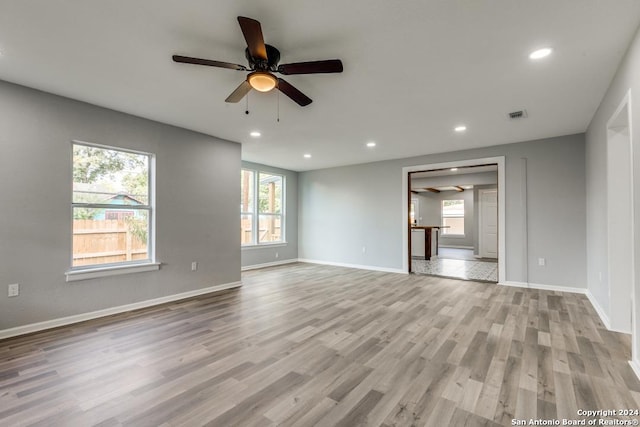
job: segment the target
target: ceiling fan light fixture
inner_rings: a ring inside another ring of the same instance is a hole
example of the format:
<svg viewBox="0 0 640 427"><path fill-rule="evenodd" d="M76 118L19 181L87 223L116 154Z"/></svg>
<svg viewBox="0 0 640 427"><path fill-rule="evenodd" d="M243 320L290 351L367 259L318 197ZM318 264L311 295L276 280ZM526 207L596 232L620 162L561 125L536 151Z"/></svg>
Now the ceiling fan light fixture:
<svg viewBox="0 0 640 427"><path fill-rule="evenodd" d="M277 80L276 77L269 73L260 71L256 71L249 74L247 80L253 89L262 92L267 92L275 88L277 84Z"/></svg>
<svg viewBox="0 0 640 427"><path fill-rule="evenodd" d="M530 53L529 58L534 60L541 59L548 56L552 53L552 49L547 47L545 48L539 49Z"/></svg>

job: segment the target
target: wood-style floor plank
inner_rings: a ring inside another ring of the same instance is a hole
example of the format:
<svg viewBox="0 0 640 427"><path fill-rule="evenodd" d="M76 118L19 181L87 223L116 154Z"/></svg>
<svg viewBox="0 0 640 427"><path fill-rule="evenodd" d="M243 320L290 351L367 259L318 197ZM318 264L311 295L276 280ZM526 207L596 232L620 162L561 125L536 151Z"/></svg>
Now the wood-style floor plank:
<svg viewBox="0 0 640 427"><path fill-rule="evenodd" d="M630 356L630 336L607 331L584 295L499 286L495 284L301 264L243 272L243 288L231 290L0 341L0 426L360 426L484 426L512 425L512 419L580 419L576 410L635 408L640 405L640 383L627 363Z"/></svg>

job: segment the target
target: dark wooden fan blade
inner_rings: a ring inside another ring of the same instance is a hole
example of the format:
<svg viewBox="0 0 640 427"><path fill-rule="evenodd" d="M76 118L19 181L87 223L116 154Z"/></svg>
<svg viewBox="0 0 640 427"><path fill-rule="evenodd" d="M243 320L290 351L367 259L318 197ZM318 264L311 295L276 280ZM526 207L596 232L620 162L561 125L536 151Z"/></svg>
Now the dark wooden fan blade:
<svg viewBox="0 0 640 427"><path fill-rule="evenodd" d="M237 103L252 89L250 84L246 80L240 84L227 98L224 102L233 103Z"/></svg>
<svg viewBox="0 0 640 427"><path fill-rule="evenodd" d="M267 60L267 54L260 23L253 19L239 16L237 19L239 23L248 47L250 53L253 58Z"/></svg>
<svg viewBox="0 0 640 427"><path fill-rule="evenodd" d="M242 65L205 59L196 58L177 55L173 55L173 59L175 62L184 63L217 67L230 69L242 71L247 71L246 67L242 66Z"/></svg>
<svg viewBox="0 0 640 427"><path fill-rule="evenodd" d="M313 101L305 95L296 88L284 80L278 77L278 89L290 98L295 102L301 106L307 106Z"/></svg>
<svg viewBox="0 0 640 427"><path fill-rule="evenodd" d="M343 66L341 60L337 59L331 59L333 60L328 60L304 62L285 64L280 65L278 68L279 72L286 75L299 74L331 73L339 73L343 71Z"/></svg>

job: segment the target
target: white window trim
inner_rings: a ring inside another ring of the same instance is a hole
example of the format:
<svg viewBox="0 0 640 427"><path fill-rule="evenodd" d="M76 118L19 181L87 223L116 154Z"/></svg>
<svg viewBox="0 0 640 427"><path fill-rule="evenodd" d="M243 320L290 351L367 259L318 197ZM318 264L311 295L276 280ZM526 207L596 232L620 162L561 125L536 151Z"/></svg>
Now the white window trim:
<svg viewBox="0 0 640 427"><path fill-rule="evenodd" d="M252 217L252 231L253 243L241 244L241 249L256 249L266 247L287 246L286 233L286 224L285 220L286 208L286 176L281 174L268 171L248 168L243 168L240 170L253 172L253 210L250 212L240 212L240 216L247 215ZM265 213L259 213L259 176L261 173L282 177L282 189L281 214ZM259 219L260 215L272 215L281 217L281 241L273 242L259 242L258 230L259 224Z"/></svg>
<svg viewBox="0 0 640 427"><path fill-rule="evenodd" d="M148 170L149 196L148 204L143 207L135 209L143 209L149 211L149 221L148 250L149 259L138 261L132 261L114 264L110 264L82 266L73 267L73 224L71 225L70 244L71 249L70 258L70 269L65 274L67 282L85 280L95 278L149 271L159 270L161 263L156 261L155 254L156 219L156 156L152 153L111 146L86 142L78 140L72 140L72 157L71 166L73 169L73 145L82 145L110 150L139 154L148 156L149 160ZM71 206L71 211L73 216L73 207L82 205L84 204L74 204L72 199ZM109 208L120 209L119 205L109 205ZM131 208L131 206L123 205L122 208ZM72 181L72 195L73 193L73 179Z"/></svg>
<svg viewBox="0 0 640 427"><path fill-rule="evenodd" d="M466 218L465 214L459 215L449 215L445 216L443 210L444 201L456 200L460 200L464 203L465 203L464 199L442 199L440 207L441 218L441 222L444 226L444 218L463 218L464 221ZM466 233L458 234L452 234L446 233L446 229L442 229L441 238L451 238L462 239L466 237ZM466 232L466 226L465 229ZM464 222L463 225L464 227Z"/></svg>
<svg viewBox="0 0 640 427"><path fill-rule="evenodd" d="M65 273L67 282L78 281L96 278L135 273L159 270L161 265L159 262L144 262L146 263L141 263L122 265L112 265L101 267L94 267L82 269L77 268L70 270Z"/></svg>
<svg viewBox="0 0 640 427"><path fill-rule="evenodd" d="M250 250L259 249L267 247L285 247L289 244L285 241L286 242L268 242L262 243L258 245L249 244L241 245L241 250Z"/></svg>

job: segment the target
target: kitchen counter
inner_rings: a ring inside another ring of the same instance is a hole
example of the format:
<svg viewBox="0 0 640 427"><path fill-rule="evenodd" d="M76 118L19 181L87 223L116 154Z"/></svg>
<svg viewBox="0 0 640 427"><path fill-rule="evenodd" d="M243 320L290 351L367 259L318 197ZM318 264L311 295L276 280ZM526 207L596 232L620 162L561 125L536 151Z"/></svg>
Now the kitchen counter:
<svg viewBox="0 0 640 427"><path fill-rule="evenodd" d="M433 256L437 256L438 252L438 239L439 229L448 228L450 226L434 225L425 225L423 226L411 226L411 256L422 257L423 255L425 260L430 260ZM424 234L424 246L422 246L422 237L415 234Z"/></svg>

